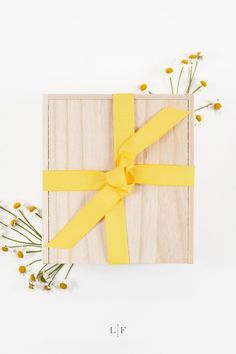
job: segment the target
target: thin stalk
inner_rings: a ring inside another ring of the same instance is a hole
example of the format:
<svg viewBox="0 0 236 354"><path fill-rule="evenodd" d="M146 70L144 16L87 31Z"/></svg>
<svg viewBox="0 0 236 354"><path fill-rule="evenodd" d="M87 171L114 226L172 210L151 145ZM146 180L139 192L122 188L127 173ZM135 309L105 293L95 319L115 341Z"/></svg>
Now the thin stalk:
<svg viewBox="0 0 236 354"><path fill-rule="evenodd" d="M194 110L194 112L201 110L208 107L212 105L212 103L210 103Z"/></svg>
<svg viewBox="0 0 236 354"><path fill-rule="evenodd" d="M9 210L1 206L0 205L0 209L1 209L7 212L8 213L9 213L15 217L16 219L17 217L18 216Z"/></svg>
<svg viewBox="0 0 236 354"><path fill-rule="evenodd" d="M30 228L41 238L42 238L41 234L38 232L30 222L28 219L20 209L19 211L20 213L27 223Z"/></svg>
<svg viewBox="0 0 236 354"><path fill-rule="evenodd" d="M64 265L63 263L62 266L61 264L59 268L55 273L55 275L54 273L51 280L48 284L48 286L50 286L55 278L56 276L62 268Z"/></svg>
<svg viewBox="0 0 236 354"><path fill-rule="evenodd" d="M15 218L23 223L27 226L33 231L35 230L37 233L38 234L37 230L36 230L28 225L28 223L26 223L23 219L19 218L18 217L15 213L12 212L8 209L4 207L0 206L0 210L1 209L15 217ZM20 209L19 212L21 212ZM41 236L40 233L39 236Z"/></svg>
<svg viewBox="0 0 236 354"><path fill-rule="evenodd" d="M66 274L65 279L65 281L68 277L72 268L74 265L73 263L69 268Z"/></svg>
<svg viewBox="0 0 236 354"><path fill-rule="evenodd" d="M42 266L38 272L36 277L40 274L41 274L44 268L48 266L47 264L43 266L43 268Z"/></svg>
<svg viewBox="0 0 236 354"><path fill-rule="evenodd" d="M11 246L6 246L9 248L18 248L21 247L19 248L32 247L38 247L40 246L29 244L25 245L21 245ZM41 250L38 252L43 252Z"/></svg>
<svg viewBox="0 0 236 354"><path fill-rule="evenodd" d="M195 75L198 64L198 59L195 64L195 67L193 73L190 77L190 79L187 91L186 93L189 93L191 88L192 83Z"/></svg>
<svg viewBox="0 0 236 354"><path fill-rule="evenodd" d="M192 94L196 93L200 88L201 90L202 85L198 87L190 94Z"/></svg>
<svg viewBox="0 0 236 354"><path fill-rule="evenodd" d="M17 226L23 229L27 232L29 233L40 241L41 241L41 238L40 238L32 232L28 230L24 227L18 223L17 222Z"/></svg>
<svg viewBox="0 0 236 354"><path fill-rule="evenodd" d="M47 274L50 276L59 268L61 267L61 264L57 265L59 264L56 264L56 268L54 269L50 272Z"/></svg>
<svg viewBox="0 0 236 354"><path fill-rule="evenodd" d="M11 230L16 232L20 234L25 238L32 243L34 242L24 234L20 232L21 231L14 229L16 228L11 228ZM4 225L5 227L9 228L9 226L3 222L1 221L0 220L0 224Z"/></svg>
<svg viewBox="0 0 236 354"><path fill-rule="evenodd" d="M40 214L36 213L35 213L38 217L42 219L42 216Z"/></svg>
<svg viewBox="0 0 236 354"><path fill-rule="evenodd" d="M181 68L178 80L177 87L177 95L179 92L179 87L181 78L184 68L184 66L181 67L183 68Z"/></svg>
<svg viewBox="0 0 236 354"><path fill-rule="evenodd" d="M38 246L42 247L40 246L42 245L34 243L30 243L26 242L13 239L3 235L1 237L5 239L7 239L11 241L27 245L32 246Z"/></svg>
<svg viewBox="0 0 236 354"><path fill-rule="evenodd" d="M42 259L38 259L34 261L33 261L30 263L25 266L27 267L31 265L40 261L42 261Z"/></svg>
<svg viewBox="0 0 236 354"><path fill-rule="evenodd" d="M174 94L173 83L172 78L169 76L170 83L171 89L172 94Z"/></svg>
<svg viewBox="0 0 236 354"><path fill-rule="evenodd" d="M43 251L39 250L36 250L38 251L26 251L27 254L32 253L38 253Z"/></svg>

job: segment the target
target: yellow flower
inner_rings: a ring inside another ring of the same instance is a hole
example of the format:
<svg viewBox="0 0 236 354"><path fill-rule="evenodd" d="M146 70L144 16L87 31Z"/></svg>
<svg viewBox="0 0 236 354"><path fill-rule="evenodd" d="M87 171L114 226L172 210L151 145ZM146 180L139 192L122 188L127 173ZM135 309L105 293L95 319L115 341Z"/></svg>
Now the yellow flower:
<svg viewBox="0 0 236 354"><path fill-rule="evenodd" d="M202 120L202 116L200 115L196 115L196 117L195 117L198 122L201 122Z"/></svg>
<svg viewBox="0 0 236 354"><path fill-rule="evenodd" d="M34 284L30 282L29 283L28 288L30 289L34 289Z"/></svg>
<svg viewBox="0 0 236 354"><path fill-rule="evenodd" d="M184 59L181 61L181 63L186 65L190 62L186 59Z"/></svg>
<svg viewBox="0 0 236 354"><path fill-rule="evenodd" d="M59 285L60 289L63 289L64 290L68 288L67 284L65 282L61 282Z"/></svg>
<svg viewBox="0 0 236 354"><path fill-rule="evenodd" d="M198 54L190 54L189 57L189 59L197 59L198 58Z"/></svg>
<svg viewBox="0 0 236 354"><path fill-rule="evenodd" d="M40 282L45 283L46 283L46 280L44 276L42 275L40 275L38 279Z"/></svg>
<svg viewBox="0 0 236 354"><path fill-rule="evenodd" d="M18 268L18 269L21 274L27 273L26 272L26 267L22 265Z"/></svg>
<svg viewBox="0 0 236 354"><path fill-rule="evenodd" d="M17 221L16 219L12 219L10 222L10 224L13 228L15 225L16 227Z"/></svg>
<svg viewBox="0 0 236 354"><path fill-rule="evenodd" d="M147 85L148 84L144 83L140 85L139 88L141 91L145 91L147 89Z"/></svg>
<svg viewBox="0 0 236 354"><path fill-rule="evenodd" d="M10 249L6 246L2 246L1 249L3 252L8 252L9 250Z"/></svg>
<svg viewBox="0 0 236 354"><path fill-rule="evenodd" d="M202 80L203 81L200 81L202 87L207 87L207 82Z"/></svg>
<svg viewBox="0 0 236 354"><path fill-rule="evenodd" d="M29 206L27 208L29 212L33 212L38 209L37 208L37 207L33 205Z"/></svg>
<svg viewBox="0 0 236 354"><path fill-rule="evenodd" d="M51 289L49 285L45 285L43 288L43 290L48 291L52 290Z"/></svg>
<svg viewBox="0 0 236 354"><path fill-rule="evenodd" d="M198 59L202 59L203 57L203 53L201 52L197 52L197 57Z"/></svg>
<svg viewBox="0 0 236 354"><path fill-rule="evenodd" d="M36 278L34 274L31 274L29 279L31 283L32 281L32 283L36 282Z"/></svg>
<svg viewBox="0 0 236 354"><path fill-rule="evenodd" d="M169 67L167 68L166 68L165 72L167 73L165 74L170 74L174 72L173 68Z"/></svg>
<svg viewBox="0 0 236 354"><path fill-rule="evenodd" d="M24 259L24 253L20 250L18 250L17 253L17 257L22 259L23 257Z"/></svg>
<svg viewBox="0 0 236 354"><path fill-rule="evenodd" d="M15 209L19 209L21 207L21 203L17 202L16 201L13 205L14 210Z"/></svg>
<svg viewBox="0 0 236 354"><path fill-rule="evenodd" d="M216 110L216 111L221 109L222 107L221 103L217 102L213 104L213 109Z"/></svg>

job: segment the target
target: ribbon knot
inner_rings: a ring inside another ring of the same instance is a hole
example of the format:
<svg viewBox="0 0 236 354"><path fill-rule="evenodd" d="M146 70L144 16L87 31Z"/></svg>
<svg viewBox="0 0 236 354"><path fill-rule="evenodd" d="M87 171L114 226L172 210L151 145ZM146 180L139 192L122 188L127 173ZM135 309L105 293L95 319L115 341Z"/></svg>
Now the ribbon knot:
<svg viewBox="0 0 236 354"><path fill-rule="evenodd" d="M120 197L122 198L124 197L132 191L134 187L134 183L131 183L131 180L130 175L126 167L121 167L119 166L110 171L106 172L106 183L117 191Z"/></svg>
<svg viewBox="0 0 236 354"><path fill-rule="evenodd" d="M47 246L50 247L71 249L101 220L105 217L106 225L106 234L108 262L119 264L129 263L129 252L125 219L124 197L132 191L135 184L177 186L192 186L194 179L194 166L157 165L147 164L143 165L135 164L136 156L162 137L188 115L188 111L166 107L156 114L141 128L134 132L134 97L130 94L113 95L114 148L115 152L115 168L107 172L99 171L44 171L44 191L100 190L94 196L52 239Z"/></svg>

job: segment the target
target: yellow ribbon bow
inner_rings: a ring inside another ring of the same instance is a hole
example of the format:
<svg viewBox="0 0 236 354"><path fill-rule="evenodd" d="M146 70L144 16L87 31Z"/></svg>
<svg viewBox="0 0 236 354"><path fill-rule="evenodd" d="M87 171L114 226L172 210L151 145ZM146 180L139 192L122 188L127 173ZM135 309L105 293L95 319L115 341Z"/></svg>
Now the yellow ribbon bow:
<svg viewBox="0 0 236 354"><path fill-rule="evenodd" d="M135 119L134 110L134 96L130 94L114 94L113 99L114 147L115 153L115 168L108 172L89 170L44 171L43 178L43 191L67 191L90 190L99 190L95 195L52 239L46 246L56 248L72 249L99 221L105 217L106 225L106 234L108 262L112 264L129 264L129 256L125 217L124 199L133 189L136 183L148 185L183 186L193 186L194 180L194 166L188 166L144 164L135 164L135 159L138 154L158 140L187 116L189 112L181 109L165 108L157 113L141 128L134 132Z"/></svg>

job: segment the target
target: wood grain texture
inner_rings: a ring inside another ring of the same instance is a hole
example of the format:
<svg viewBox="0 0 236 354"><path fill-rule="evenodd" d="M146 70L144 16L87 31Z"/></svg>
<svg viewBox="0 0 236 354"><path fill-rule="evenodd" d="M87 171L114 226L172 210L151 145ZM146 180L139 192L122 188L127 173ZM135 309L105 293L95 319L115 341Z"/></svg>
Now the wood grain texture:
<svg viewBox="0 0 236 354"><path fill-rule="evenodd" d="M47 170L80 169L109 170L113 168L113 135L112 112L112 95L68 95L48 95L44 97L44 163L43 168ZM136 185L134 191L125 198L126 218L130 258L130 263L192 263L193 259L193 189L189 187L172 187L146 186ZM193 117L191 113L189 117L185 119L160 140L142 153L137 158L137 163L151 163L193 165ZM43 236L44 242L48 242L63 226L96 192L75 192L43 192ZM105 224L102 220L96 227L87 234L72 251L43 248L44 263L81 263L106 264ZM136 127L140 127L148 121L150 117L162 108L168 106L193 111L193 97L186 95L140 95L135 95Z"/></svg>

